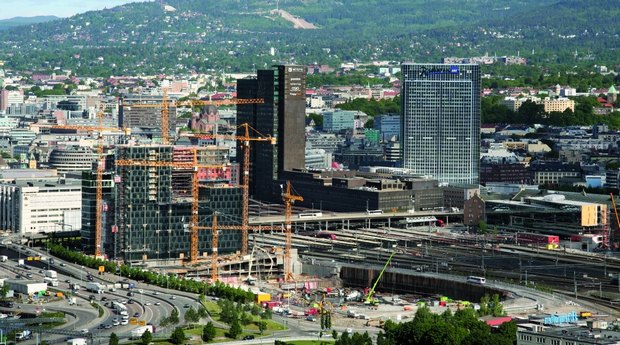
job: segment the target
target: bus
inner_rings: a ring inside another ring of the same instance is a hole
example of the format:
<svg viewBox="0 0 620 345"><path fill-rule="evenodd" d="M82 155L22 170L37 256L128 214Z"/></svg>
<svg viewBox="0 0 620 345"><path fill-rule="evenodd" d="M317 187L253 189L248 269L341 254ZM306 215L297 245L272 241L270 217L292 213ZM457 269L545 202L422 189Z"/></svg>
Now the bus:
<svg viewBox="0 0 620 345"><path fill-rule="evenodd" d="M486 279L483 277L472 276L468 276L467 278L467 282L470 283L477 284L481 284L481 285L486 283Z"/></svg>
<svg viewBox="0 0 620 345"><path fill-rule="evenodd" d="M314 218L321 217L323 216L322 212L310 212L306 213L300 213L298 214L298 218L302 219L307 218Z"/></svg>
<svg viewBox="0 0 620 345"><path fill-rule="evenodd" d="M57 287L59 286L58 279L49 277L45 277L44 280L44 284L45 282L48 286Z"/></svg>

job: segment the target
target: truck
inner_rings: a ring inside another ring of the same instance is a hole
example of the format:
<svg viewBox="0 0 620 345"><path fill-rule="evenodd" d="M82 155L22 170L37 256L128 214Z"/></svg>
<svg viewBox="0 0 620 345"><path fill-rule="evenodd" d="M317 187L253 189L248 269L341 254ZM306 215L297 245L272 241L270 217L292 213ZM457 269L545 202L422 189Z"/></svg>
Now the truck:
<svg viewBox="0 0 620 345"><path fill-rule="evenodd" d="M83 338L75 338L71 339L68 339L67 341L67 345L86 345L87 343L87 339Z"/></svg>
<svg viewBox="0 0 620 345"><path fill-rule="evenodd" d="M8 256L4 255L0 255L0 262L6 262L8 260Z"/></svg>
<svg viewBox="0 0 620 345"><path fill-rule="evenodd" d="M22 341L26 340L31 339L32 335L32 332L29 330L24 330L22 331L18 331L15 335L15 340L18 341Z"/></svg>
<svg viewBox="0 0 620 345"><path fill-rule="evenodd" d="M45 277L57 279L58 277L57 272L53 270L46 270L45 269L44 274Z"/></svg>
<svg viewBox="0 0 620 345"><path fill-rule="evenodd" d="M255 296L255 302L260 305L261 304L265 302L267 302L271 300L271 295L267 293L257 293Z"/></svg>
<svg viewBox="0 0 620 345"><path fill-rule="evenodd" d="M317 315L319 311L318 310L317 308L311 308L307 310L304 313L305 316L310 316Z"/></svg>
<svg viewBox="0 0 620 345"><path fill-rule="evenodd" d="M144 325L146 326L141 326L134 329L130 331L130 339L137 339L141 337L142 336L144 332L148 330L150 333L154 333L154 329L152 325Z"/></svg>
<svg viewBox="0 0 620 345"><path fill-rule="evenodd" d="M48 286L57 287L59 286L58 279L49 277L45 277L44 280L44 281Z"/></svg>
<svg viewBox="0 0 620 345"><path fill-rule="evenodd" d="M102 284L90 282L87 282L85 286L86 290L92 292L99 294L103 294L104 292L104 287Z"/></svg>

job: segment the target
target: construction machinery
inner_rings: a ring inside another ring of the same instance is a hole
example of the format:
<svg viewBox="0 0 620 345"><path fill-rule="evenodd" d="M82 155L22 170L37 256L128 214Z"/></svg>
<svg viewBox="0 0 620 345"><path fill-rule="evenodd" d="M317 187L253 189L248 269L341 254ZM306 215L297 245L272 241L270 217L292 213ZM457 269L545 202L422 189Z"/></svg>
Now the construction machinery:
<svg viewBox="0 0 620 345"><path fill-rule="evenodd" d="M243 135L198 134L192 135L193 138L206 139L235 140L241 142L243 149L243 171L242 186L243 190L242 205L242 217L241 221L242 241L241 255L246 255L248 250L247 251L249 223L249 186L250 164L250 142L267 142L272 145L276 145L276 138L266 135L264 135L245 122L237 127L237 129L242 129ZM256 134L256 136L250 136L250 131Z"/></svg>
<svg viewBox="0 0 620 345"><path fill-rule="evenodd" d="M96 210L95 233L94 254L96 258L103 258L102 243L101 243L103 228L102 230L103 208L103 174L105 170L105 163L103 159L103 131L111 131L116 132L124 130L113 127L103 127L103 112L99 112L98 115L99 126L65 125L51 125L50 128L55 129L64 129L83 130L91 132L97 132L97 156L96 179Z"/></svg>
<svg viewBox="0 0 620 345"><path fill-rule="evenodd" d="M246 224L240 226L232 225L218 226L217 219L217 211L213 216L212 227L197 227L198 230L202 230L211 229L212 233L212 238L211 277L212 281L218 280L218 262L219 230L223 230L260 231L279 231L284 230L285 234L284 269L284 278L286 282L293 281L292 264L292 234L291 230L292 226L292 204L296 201L303 201L303 197L293 194L290 181L287 181L286 190L282 192L282 197L285 204L285 221L284 228L278 227L266 227L258 226L252 227Z"/></svg>
<svg viewBox="0 0 620 345"><path fill-rule="evenodd" d="M396 251L393 251L386 262L379 275L372 286L364 300L364 304L369 304L375 306L379 303L378 302L374 297L375 289L382 277Z"/></svg>
<svg viewBox="0 0 620 345"><path fill-rule="evenodd" d="M168 93L167 88L163 88L162 103L132 104L121 103L121 107L148 108L161 108L161 126L162 144L167 145L169 144L169 107L190 107L208 105L220 106L242 104L260 104L264 103L264 99L260 98L252 99L242 99L210 100L193 100L171 101L168 98Z"/></svg>
<svg viewBox="0 0 620 345"><path fill-rule="evenodd" d="M196 262L198 258L198 230L201 228L198 226L199 192L198 169L205 168L210 169L214 168L227 169L226 165L219 165L203 164L198 162L198 150L203 148L193 147L192 149L192 161L174 162L151 161L145 160L132 160L122 159L116 160L116 166L123 166L158 167L168 167L178 169L192 170L191 193L191 218L189 226L190 232L190 254L189 263L192 264Z"/></svg>
<svg viewBox="0 0 620 345"><path fill-rule="evenodd" d="M296 201L303 202L303 197L293 194L290 181L287 181L285 190L283 190L282 196L285 206L285 256L284 260L285 272L285 281L293 281L292 264L292 257L291 253L292 247L292 235L291 228L292 220L291 222L292 212L292 204Z"/></svg>

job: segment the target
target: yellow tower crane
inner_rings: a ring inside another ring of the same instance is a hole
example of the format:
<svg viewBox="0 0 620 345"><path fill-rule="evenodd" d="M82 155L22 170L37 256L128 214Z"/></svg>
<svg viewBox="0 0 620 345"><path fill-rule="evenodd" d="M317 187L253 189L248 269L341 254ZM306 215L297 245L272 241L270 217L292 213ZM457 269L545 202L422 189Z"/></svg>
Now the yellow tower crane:
<svg viewBox="0 0 620 345"><path fill-rule="evenodd" d="M102 227L103 197L103 175L105 168L105 164L103 160L103 131L119 132L124 130L113 127L103 127L103 112L99 111L98 116L99 126L67 125L51 125L50 128L55 129L64 129L83 130L91 132L97 132L97 157L96 180L96 211L94 253L95 257L99 258L103 257L103 253L101 240L103 231Z"/></svg>
<svg viewBox="0 0 620 345"><path fill-rule="evenodd" d="M161 167L168 167L176 169L181 169L192 170L192 191L191 218L189 227L190 231L190 254L189 263L192 264L198 260L198 247L199 243L198 232L200 228L198 225L199 219L198 215L199 203L199 192L198 169L205 168L217 168L226 169L227 165L217 165L203 164L198 162L198 150L202 148L192 148L193 154L192 161L182 162L169 162L142 160L120 159L115 161L117 166Z"/></svg>

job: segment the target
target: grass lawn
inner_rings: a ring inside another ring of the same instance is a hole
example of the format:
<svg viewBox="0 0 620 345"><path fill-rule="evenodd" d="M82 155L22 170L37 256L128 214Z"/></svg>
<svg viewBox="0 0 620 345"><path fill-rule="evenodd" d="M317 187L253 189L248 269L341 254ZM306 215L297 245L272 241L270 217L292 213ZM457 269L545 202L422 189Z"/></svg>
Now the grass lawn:
<svg viewBox="0 0 620 345"><path fill-rule="evenodd" d="M298 341L287 341L286 344L289 345L313 345L330 344L334 344L334 340L310 340L306 340L300 341L302 340Z"/></svg>

